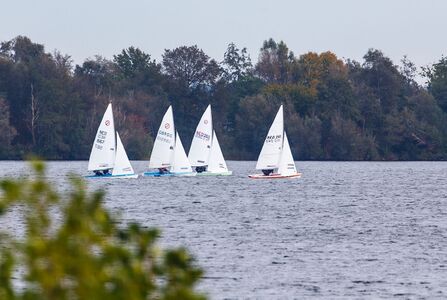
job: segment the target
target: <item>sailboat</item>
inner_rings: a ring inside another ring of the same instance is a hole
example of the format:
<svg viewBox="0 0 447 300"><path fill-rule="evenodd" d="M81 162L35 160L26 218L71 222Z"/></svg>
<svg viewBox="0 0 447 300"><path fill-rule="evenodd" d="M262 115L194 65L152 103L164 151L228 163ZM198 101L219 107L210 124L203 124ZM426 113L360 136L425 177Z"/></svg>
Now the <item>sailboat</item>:
<svg viewBox="0 0 447 300"><path fill-rule="evenodd" d="M300 177L302 174L297 172L286 133L284 129L283 105L281 105L271 126L261 151L257 162L256 169L262 170L262 174L249 175L250 178L257 179L295 178Z"/></svg>
<svg viewBox="0 0 447 300"><path fill-rule="evenodd" d="M93 171L94 175L85 176L88 178L137 178L138 176L134 171L131 165L119 135L115 130L113 117L112 104L109 103L97 131L90 155L88 166L88 171Z"/></svg>
<svg viewBox="0 0 447 300"><path fill-rule="evenodd" d="M167 176L193 176L197 174L192 171L190 163L187 157L182 143L179 134L175 131L172 107L170 105L163 118L158 131L154 144L149 163L149 169L157 169L159 170L144 172L143 176L152 176L156 177Z"/></svg>
<svg viewBox="0 0 447 300"><path fill-rule="evenodd" d="M189 153L188 158L198 175L232 175L232 171L229 171L224 158L215 132L213 129L212 120L211 105L208 105L198 124L192 141Z"/></svg>

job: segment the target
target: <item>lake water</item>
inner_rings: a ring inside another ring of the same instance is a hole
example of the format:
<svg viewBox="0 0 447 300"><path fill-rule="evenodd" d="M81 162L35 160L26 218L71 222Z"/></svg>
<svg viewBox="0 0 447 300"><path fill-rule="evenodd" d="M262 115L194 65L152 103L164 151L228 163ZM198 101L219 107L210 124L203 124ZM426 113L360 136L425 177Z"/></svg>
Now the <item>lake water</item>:
<svg viewBox="0 0 447 300"><path fill-rule="evenodd" d="M248 179L247 174L252 173L256 162L230 162L227 163L236 175L228 177L150 178L145 177L134 180L89 180L90 189L102 188L107 191L106 204L126 222L134 221L161 228L163 233L162 246L186 246L194 255L206 273L199 287L213 299L263 299L352 298L356 299L397 298L447 298L447 162L297 162L298 168L304 175L299 179L265 181ZM84 175L88 162L49 162L49 176L61 190L66 186L66 172L72 172ZM22 162L0 162L1 175L15 176L27 173L27 165ZM23 227L13 218L1 222L3 227L19 232ZM132 162L139 174L145 170L146 162Z"/></svg>

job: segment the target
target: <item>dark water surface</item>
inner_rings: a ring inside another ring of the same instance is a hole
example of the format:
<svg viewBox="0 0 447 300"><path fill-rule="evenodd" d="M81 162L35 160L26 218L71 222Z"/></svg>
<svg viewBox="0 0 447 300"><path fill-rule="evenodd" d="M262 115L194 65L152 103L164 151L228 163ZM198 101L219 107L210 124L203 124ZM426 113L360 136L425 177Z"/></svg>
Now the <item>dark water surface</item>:
<svg viewBox="0 0 447 300"><path fill-rule="evenodd" d="M358 299L395 298L410 299L429 298L447 299L447 162L298 162L297 167L304 174L301 179L263 181L247 179L247 175L253 171L255 162L228 162L235 175L228 177L158 178L141 178L134 180L90 180L89 187L107 189L106 204L123 218L124 222L137 221L148 226L159 226L163 231L162 246L186 246L195 256L206 272L199 288L213 299L264 299L351 298ZM66 172L85 174L87 162L50 162L49 175L62 190L66 185ZM20 162L1 162L1 175L17 175L27 173L26 163ZM19 232L22 228L13 215L1 222L2 226ZM132 162L139 174L145 170L146 162Z"/></svg>

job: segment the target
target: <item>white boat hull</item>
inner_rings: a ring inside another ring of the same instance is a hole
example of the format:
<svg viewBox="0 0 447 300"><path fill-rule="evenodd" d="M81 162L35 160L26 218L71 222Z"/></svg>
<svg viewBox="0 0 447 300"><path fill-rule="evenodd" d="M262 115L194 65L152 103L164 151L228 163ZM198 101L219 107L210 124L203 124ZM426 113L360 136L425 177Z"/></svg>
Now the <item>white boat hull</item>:
<svg viewBox="0 0 447 300"><path fill-rule="evenodd" d="M220 172L210 172L207 171L203 172L197 173L197 176L229 176L233 174L233 172L232 171Z"/></svg>
<svg viewBox="0 0 447 300"><path fill-rule="evenodd" d="M260 174L255 174L249 175L249 178L254 179L279 179L296 178L300 178L302 174L300 173L297 173L289 175L273 174L268 175Z"/></svg>
<svg viewBox="0 0 447 300"><path fill-rule="evenodd" d="M192 177L197 175L197 173L195 172L189 172L185 173L173 173L173 176L176 177Z"/></svg>

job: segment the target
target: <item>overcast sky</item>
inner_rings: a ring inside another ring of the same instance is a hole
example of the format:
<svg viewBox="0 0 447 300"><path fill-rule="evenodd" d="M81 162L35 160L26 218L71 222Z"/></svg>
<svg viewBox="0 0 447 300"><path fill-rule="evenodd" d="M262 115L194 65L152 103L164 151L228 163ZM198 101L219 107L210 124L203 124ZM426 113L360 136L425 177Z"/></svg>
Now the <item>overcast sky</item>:
<svg viewBox="0 0 447 300"><path fill-rule="evenodd" d="M360 60L369 48L379 48L397 64L405 54L420 67L440 60L442 54L447 54L447 0L314 0L310 1L274 0L167 0L163 1L139 0L71 0L2 0L0 4L0 41L6 41L18 35L28 36L35 42L44 44L47 51L59 50L72 56L76 63L81 63L86 58L99 54L108 58L130 46L137 46L159 61L164 50L183 45L198 45L210 56L221 62L228 43L233 42L240 48L246 47L255 61L263 40L273 37L276 41L283 40L296 55L311 51L321 52L329 50L336 53L339 57Z"/></svg>

